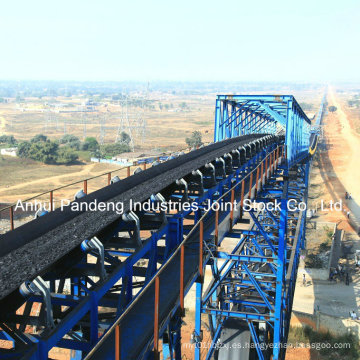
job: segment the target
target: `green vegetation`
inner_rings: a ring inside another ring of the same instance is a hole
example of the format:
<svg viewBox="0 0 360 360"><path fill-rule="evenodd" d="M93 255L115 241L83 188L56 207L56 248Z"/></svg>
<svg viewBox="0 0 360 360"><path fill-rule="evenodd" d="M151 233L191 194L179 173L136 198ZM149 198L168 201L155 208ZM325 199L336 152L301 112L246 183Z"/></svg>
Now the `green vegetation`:
<svg viewBox="0 0 360 360"><path fill-rule="evenodd" d="M48 141L43 141L35 142L31 140L31 144L26 154L26 158L27 157L34 160L43 162L47 164L52 164L57 162L57 151L59 146L56 142Z"/></svg>
<svg viewBox="0 0 360 360"><path fill-rule="evenodd" d="M88 137L86 138L85 138L84 142L81 147L82 150L94 152L98 150L99 149L99 145L97 140L93 137Z"/></svg>
<svg viewBox="0 0 360 360"><path fill-rule="evenodd" d="M60 144L64 144L75 150L80 150L81 144L81 142L79 138L73 135L67 134L68 135L64 135L60 140Z"/></svg>
<svg viewBox="0 0 360 360"><path fill-rule="evenodd" d="M331 113L336 112L337 108L336 106L329 106L328 109Z"/></svg>
<svg viewBox="0 0 360 360"><path fill-rule="evenodd" d="M190 147L195 147L200 146L203 144L202 141L202 135L200 131L194 131L191 136L185 139L186 144Z"/></svg>
<svg viewBox="0 0 360 360"><path fill-rule="evenodd" d="M351 333L340 336L335 336L327 332L319 332L314 330L308 326L303 327L290 327L288 338L288 343L294 344L298 343L302 343L306 344L306 347L311 346L311 349L318 351L318 353L326 359L331 360L337 360L340 358L343 360L355 360L360 358L360 351L358 342L355 336Z"/></svg>
<svg viewBox="0 0 360 360"><path fill-rule="evenodd" d="M97 153L91 153L88 151L79 150L74 152L78 155L78 159L81 161L90 162L92 156L97 157L96 154Z"/></svg>
<svg viewBox="0 0 360 360"><path fill-rule="evenodd" d="M120 143L126 144L130 144L131 139L129 135L125 132L123 130L120 135Z"/></svg>
<svg viewBox="0 0 360 360"><path fill-rule="evenodd" d="M324 227L324 228L326 236L326 240L319 245L319 252L322 253L326 252L326 251L330 250L332 242L333 232L333 230L329 227L328 226Z"/></svg>
<svg viewBox="0 0 360 360"><path fill-rule="evenodd" d="M321 252L325 252L329 250L330 250L331 246L328 241L324 241L326 242L322 242L319 246L319 251Z"/></svg>
<svg viewBox="0 0 360 360"><path fill-rule="evenodd" d="M78 159L79 155L70 149L72 148L62 147L58 149L57 154L56 163L61 164L70 164L75 162Z"/></svg>
<svg viewBox="0 0 360 360"><path fill-rule="evenodd" d="M34 136L30 141L32 143L42 142L46 142L48 139L46 135L40 134L38 134Z"/></svg>
<svg viewBox="0 0 360 360"><path fill-rule="evenodd" d="M360 95L354 95L352 99L348 100L348 106L353 107L359 108L360 106Z"/></svg>
<svg viewBox="0 0 360 360"><path fill-rule="evenodd" d="M131 151L130 143L131 139L129 135L125 132L121 132L119 142L103 145L100 149L100 156L106 158L111 158L122 153Z"/></svg>
<svg viewBox="0 0 360 360"><path fill-rule="evenodd" d="M167 110L174 108L174 105L172 103L168 104L169 103L162 104L160 101L158 105L159 106L159 110L163 110L163 109ZM181 107L186 108L187 106L185 102L184 102L180 104Z"/></svg>
<svg viewBox="0 0 360 360"><path fill-rule="evenodd" d="M59 147L58 142L49 140L46 135L38 134L28 141L23 141L18 144L18 156L21 158L27 158L42 162L46 164L70 164L78 159L78 155L73 151L71 147L67 146Z"/></svg>
<svg viewBox="0 0 360 360"><path fill-rule="evenodd" d="M348 105L351 107L355 107L359 108L360 106L360 100L348 100Z"/></svg>
<svg viewBox="0 0 360 360"><path fill-rule="evenodd" d="M179 105L179 107L183 110L187 109L188 107L186 103L187 102L181 102Z"/></svg>
<svg viewBox="0 0 360 360"><path fill-rule="evenodd" d="M112 157L118 155L122 153L131 151L131 150L128 144L124 143L117 142L117 143L110 144L104 145L101 149L101 155L102 153L104 157Z"/></svg>
<svg viewBox="0 0 360 360"><path fill-rule="evenodd" d="M50 140L46 135L40 134L36 135L28 141L17 141L13 135L6 135L0 136L0 147L17 146L17 153L20 158L26 159L30 159L48 164L69 164L73 163L80 158L81 160L90 161L91 156L107 158L111 158L124 152L131 151L130 145L131 137L125 132L120 133L120 141L112 144L107 144L100 146L97 140L93 137L87 137L82 143L78 137L69 134L65 135L59 140Z"/></svg>
<svg viewBox="0 0 360 360"><path fill-rule="evenodd" d="M331 240L334 232L332 228L328 226L325 226L324 229L326 233L326 236L328 240Z"/></svg>
<svg viewBox="0 0 360 360"><path fill-rule="evenodd" d="M0 137L0 144L6 144L10 146L12 146L16 144L17 142L13 135L3 135L1 136Z"/></svg>
<svg viewBox="0 0 360 360"><path fill-rule="evenodd" d="M305 263L305 267L308 268L322 268L323 266L324 265L322 260L319 255L315 254L309 254L306 256Z"/></svg>

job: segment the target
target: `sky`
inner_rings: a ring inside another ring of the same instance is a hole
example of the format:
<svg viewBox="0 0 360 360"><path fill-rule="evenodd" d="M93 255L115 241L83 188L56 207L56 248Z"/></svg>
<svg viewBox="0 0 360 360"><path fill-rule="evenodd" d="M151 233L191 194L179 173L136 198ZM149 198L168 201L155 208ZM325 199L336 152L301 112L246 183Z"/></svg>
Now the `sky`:
<svg viewBox="0 0 360 360"><path fill-rule="evenodd" d="M303 0L299 1L265 0L250 1L236 0L217 1L189 0L174 1L168 0L104 0L98 1L86 0L38 0L6 1L2 0L0 9L0 80L19 80L148 81L161 80L194 81L294 81L317 82L360 81L360 47L360 0Z"/></svg>

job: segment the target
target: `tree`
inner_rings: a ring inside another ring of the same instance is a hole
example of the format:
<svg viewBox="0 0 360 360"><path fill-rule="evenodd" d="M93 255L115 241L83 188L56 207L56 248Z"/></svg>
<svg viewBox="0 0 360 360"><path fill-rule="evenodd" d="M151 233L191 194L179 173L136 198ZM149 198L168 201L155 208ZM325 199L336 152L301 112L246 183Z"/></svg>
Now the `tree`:
<svg viewBox="0 0 360 360"><path fill-rule="evenodd" d="M130 147L129 145L125 143L121 143L117 142L117 143L105 145L103 149L104 155L106 156L110 156L112 157L120 154L124 152L128 152L131 151Z"/></svg>
<svg viewBox="0 0 360 360"><path fill-rule="evenodd" d="M28 158L48 164L69 164L73 162L78 159L78 155L68 146L64 146L60 148L57 142L48 140L46 141L41 141L35 142L23 141L19 143L18 148L18 156L22 158Z"/></svg>
<svg viewBox="0 0 360 360"><path fill-rule="evenodd" d="M200 131L194 131L190 137L185 139L186 143L189 147L197 147L202 145L202 135Z"/></svg>
<svg viewBox="0 0 360 360"><path fill-rule="evenodd" d="M179 104L180 108L185 109L187 108L187 104L184 102L182 102Z"/></svg>
<svg viewBox="0 0 360 360"><path fill-rule="evenodd" d="M60 139L60 143L68 145L71 148L77 150L79 150L81 145L80 139L74 135L68 134L66 135L65 135Z"/></svg>
<svg viewBox="0 0 360 360"><path fill-rule="evenodd" d="M331 113L336 112L337 108L336 106L329 106L328 109Z"/></svg>
<svg viewBox="0 0 360 360"><path fill-rule="evenodd" d="M90 155L96 158L100 158L104 157L103 153L99 150L101 149L97 149L93 151L92 150L90 154L92 154Z"/></svg>
<svg viewBox="0 0 360 360"><path fill-rule="evenodd" d="M23 141L19 143L17 149L17 155L22 158L27 158L29 154L29 150L31 146L31 143L27 141Z"/></svg>
<svg viewBox="0 0 360 360"><path fill-rule="evenodd" d="M42 142L46 142L47 140L47 136L42 134L38 134L34 136L30 141L32 143Z"/></svg>
<svg viewBox="0 0 360 360"><path fill-rule="evenodd" d="M59 142L62 144L66 144L70 142L76 141L80 141L80 139L74 135L70 134L67 134L65 135L61 138Z"/></svg>
<svg viewBox="0 0 360 360"><path fill-rule="evenodd" d="M5 144L13 145L17 143L17 142L14 136L12 135L3 135L1 136L0 137L0 143Z"/></svg>
<svg viewBox="0 0 360 360"><path fill-rule="evenodd" d="M122 143L129 144L131 140L130 136L125 132L123 132L125 131L121 132L120 137L120 142Z"/></svg>
<svg viewBox="0 0 360 360"><path fill-rule="evenodd" d="M34 160L43 162L47 164L56 163L58 155L57 151L58 149L58 145L56 142L50 141L41 141L39 142L34 142L32 143L28 152L28 157Z"/></svg>
<svg viewBox="0 0 360 360"><path fill-rule="evenodd" d="M82 146L82 150L85 150L94 151L98 149L99 149L99 145L97 140L93 137L87 137L84 142Z"/></svg>
<svg viewBox="0 0 360 360"><path fill-rule="evenodd" d="M78 159L78 155L73 151L69 148L65 147L62 147L58 150L57 155L56 162L59 164L69 164L74 162Z"/></svg>

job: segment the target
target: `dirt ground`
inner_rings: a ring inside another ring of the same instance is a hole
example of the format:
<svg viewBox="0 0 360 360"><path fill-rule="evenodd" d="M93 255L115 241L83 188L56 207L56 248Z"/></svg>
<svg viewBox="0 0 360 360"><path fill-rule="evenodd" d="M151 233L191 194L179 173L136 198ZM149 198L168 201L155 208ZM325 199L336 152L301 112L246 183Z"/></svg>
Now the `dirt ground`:
<svg viewBox="0 0 360 360"><path fill-rule="evenodd" d="M2 175L0 178L0 202L7 203L16 201L19 199L24 200L35 195L87 178L99 175L109 171L113 171L121 167L119 166L99 163L81 164L68 166L64 165L46 165L41 163L26 159L6 157L0 157L0 164ZM82 183L70 188L60 190L55 193L57 198L71 198L79 188L82 188ZM89 181L89 190L92 191L106 185L107 183L107 175L100 179L96 179ZM114 175L125 176L126 170L114 173Z"/></svg>
<svg viewBox="0 0 360 360"><path fill-rule="evenodd" d="M146 136L142 138L136 126L132 126L132 134L137 146L147 149L158 147L174 149L185 144L185 137L195 130L201 131L205 141L210 141L212 137L210 133L213 127L214 99L214 94L194 95L186 95L157 92L152 92L149 97L150 107L141 107L129 104L125 107L116 102L104 99L96 106L95 111L78 112L86 99L79 97L66 98L62 97L37 99L38 98L26 98L25 102L19 103L13 102L0 104L0 133L11 134L17 139L23 140L40 133L45 134L51 138L59 138L66 133L75 135L82 139L84 135L96 137L99 141L114 142L122 118L125 123L124 128L126 132L127 124L125 120L125 112L130 123L134 123L136 119L143 118L146 122ZM63 105L68 107L61 109L67 112L59 111L49 104Z"/></svg>
<svg viewBox="0 0 360 360"><path fill-rule="evenodd" d="M0 135L6 134L15 136L17 140L27 140L39 133L45 134L51 139L58 139L66 133L75 135L82 139L84 135L96 137L99 142L111 143L115 141L120 122L124 115L124 109L117 104L105 101L98 106L97 111L84 113L74 112L61 113L50 110L49 103L71 105L70 110L74 110L84 102L84 98L27 98L25 103L8 102L0 104ZM201 131L204 143L213 140L214 95L176 95L168 93L153 92L150 98L154 107L145 109L143 113L139 107L127 107L129 122L141 116L146 120L146 135L143 140L136 129L133 133L136 149L140 150L159 149L163 151L177 151L186 148L185 138L191 135L194 130ZM119 165L83 163L69 166L55 165L46 165L27 160L15 159L5 156L0 156L0 203L7 203L25 199L54 188L119 168ZM104 176L104 180L91 180L89 192L106 185L107 180ZM64 189L57 193L58 197L71 198L74 193L74 189ZM102 141L100 135L102 125L104 129ZM115 175L125 176L126 170ZM86 133L84 126L86 121Z"/></svg>
<svg viewBox="0 0 360 360"><path fill-rule="evenodd" d="M41 192L114 169L105 164L88 164L69 166L53 166L39 164L34 162L25 164L17 159L7 163L8 168L2 167L3 173L9 174L5 177L0 175L0 201L8 202L26 198ZM156 110L148 115L148 125L149 133L144 147L152 148L159 146L173 148L184 146L184 138L190 134L193 130L198 129L202 132L205 141L210 141L212 137L214 110L214 95L194 97L189 102L189 110L182 112L172 112ZM14 108L7 105L0 109L0 133L14 134L16 138L23 139L44 131L44 116L25 113L21 114ZM194 329L194 316L191 308L184 320L186 324L182 328L182 344L190 343L190 336ZM318 360L317 355L312 353L307 349L292 349L287 352L286 360L302 359L306 360L311 359ZM302 101L311 102L316 109L320 103L321 93L317 91L310 91L306 93L295 94L297 99L299 94ZM63 135L64 124L68 120L61 118L62 127L60 131L54 120L47 124L47 134L51 137L59 137ZM114 128L118 121L118 114L109 118L108 125L113 129L107 132L108 139L114 139ZM57 192L56 196L68 198L79 189L78 185L73 188ZM50 355L54 358L64 360L69 358L68 353L64 353L60 350L54 349ZM94 119L88 129L88 136L98 134L99 126ZM67 125L68 132L72 128L75 135L82 134L83 128L79 124ZM193 350L183 346L183 359L193 359ZM180 104L181 98L168 98L160 100L164 103ZM345 216L341 214L344 226L347 226ZM89 188L102 185L94 182ZM343 192L340 187L337 191L340 197ZM208 334L204 332L204 341L208 340ZM24 120L28 121L27 126L23 128ZM125 176L125 171L119 175ZM101 181L105 184L107 178Z"/></svg>
<svg viewBox="0 0 360 360"><path fill-rule="evenodd" d="M337 107L337 111L333 113L329 113L324 119L323 133L327 144L327 151L322 152L317 163L318 169L314 169L311 179L311 191L313 187L320 187L318 197L323 198L326 204L330 200L338 201L342 200L345 211L341 212L337 211L330 211L326 205L324 211L319 211L320 220L338 222L340 228L351 232L345 213L348 209L349 205L345 198L345 192L351 193L353 199L352 202L357 204L360 200L360 188L359 184L360 172L359 160L360 144L360 136L354 129L354 121L344 109L344 105L337 95L334 89L330 86L328 96L328 106L333 105ZM318 204L321 199L315 199ZM309 204L314 206L314 200ZM360 213L355 215L360 217Z"/></svg>
<svg viewBox="0 0 360 360"><path fill-rule="evenodd" d="M360 173L359 161L360 145L360 137L356 130L358 119L348 109L346 105L346 98L342 92L339 96L338 90L330 86L328 94L328 106L336 106L336 112L327 114L323 120L322 132L326 143L326 149L315 157L311 174L309 193L309 208L318 209L314 221L338 223L338 228L345 230L345 239L352 241L354 250L360 248L360 242L355 230L350 224L346 212L350 211L352 217L360 220L360 212L358 206L360 199L359 177ZM350 309L354 309L357 313L360 305L360 295L359 290L360 276L350 260L352 282L347 286L343 283L330 284L326 281L308 281L307 286L303 286L300 278L303 274L299 272L294 303L294 310L312 313L315 306L319 306L321 312L347 317ZM301 349L294 349L287 352L287 359L318 359L316 352L311 353ZM330 200L343 203L343 209L339 211L331 210L329 204ZM308 240L307 249L311 250L319 246L319 239ZM345 191L352 194L352 200L345 200ZM323 200L324 206L321 210L321 200Z"/></svg>
<svg viewBox="0 0 360 360"><path fill-rule="evenodd" d="M84 133L83 122L85 116L87 120L86 136L99 137L100 127L99 118L102 116L106 118L105 142L114 141L116 136L117 126L122 113L118 105L110 103L99 107L99 113L88 113L81 115L74 113L48 113L47 103L52 101L69 105L78 106L85 99L77 98L58 98L54 99L44 98L40 100L33 98L26 99L26 103L17 104L13 102L0 104L0 134L11 134L21 140L28 139L38 133L43 133L52 138L59 138L64 135L64 131L82 137ZM150 96L155 107L151 109L147 109L143 115L147 123L147 133L144 143L137 141L137 145L144 149L161 148L163 151L185 149L185 137L190 135L192 131L198 130L202 133L204 142L212 141L213 135L214 107L216 94L211 93L199 95L180 95L167 93L155 92ZM0 156L0 203L10 203L29 198L46 191L110 171L118 169L117 165L86 163L68 166L62 165L47 165L28 160ZM299 102L303 102L311 105L313 109L317 109L321 98L321 91L317 88L299 91L294 94ZM74 186L57 191L54 195L56 204L61 199L71 199L81 187L81 183ZM107 184L107 175L99 179L91 180L88 184L89 193ZM126 169L113 174L122 177L126 177ZM48 194L38 199L42 201L48 201ZM316 113L311 109L307 114L311 117ZM136 114L140 110L135 108L131 110ZM185 109L180 108L182 103L186 103ZM164 105L173 106L165 110ZM290 91L285 88L282 92L286 93Z"/></svg>

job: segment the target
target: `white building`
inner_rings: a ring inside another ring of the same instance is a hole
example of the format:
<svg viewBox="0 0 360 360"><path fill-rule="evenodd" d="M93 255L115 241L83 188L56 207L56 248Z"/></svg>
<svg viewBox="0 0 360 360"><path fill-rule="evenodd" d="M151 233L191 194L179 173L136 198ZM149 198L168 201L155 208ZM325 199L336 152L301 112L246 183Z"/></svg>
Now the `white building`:
<svg viewBox="0 0 360 360"><path fill-rule="evenodd" d="M17 156L17 148L4 148L0 150L0 154L3 155L15 157Z"/></svg>

